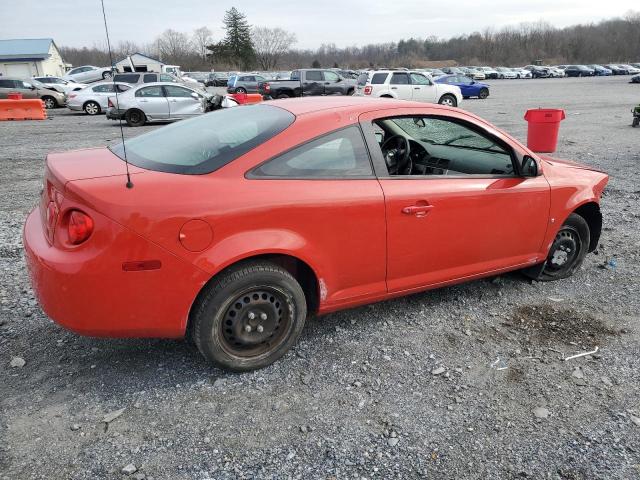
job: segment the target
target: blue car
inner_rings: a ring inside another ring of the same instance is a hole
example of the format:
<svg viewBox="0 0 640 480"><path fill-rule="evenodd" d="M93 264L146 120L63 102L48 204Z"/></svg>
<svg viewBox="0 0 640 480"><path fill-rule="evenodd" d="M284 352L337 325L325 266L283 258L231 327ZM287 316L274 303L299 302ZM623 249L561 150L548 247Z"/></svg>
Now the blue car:
<svg viewBox="0 0 640 480"><path fill-rule="evenodd" d="M613 74L612 70L609 69L599 65L588 65L588 67L594 70L596 76L609 76Z"/></svg>
<svg viewBox="0 0 640 480"><path fill-rule="evenodd" d="M446 75L439 77L434 80L437 83L447 84L457 86L459 87L464 98L475 97L482 99L486 99L490 93L488 84L478 82L462 74L454 74L450 75Z"/></svg>

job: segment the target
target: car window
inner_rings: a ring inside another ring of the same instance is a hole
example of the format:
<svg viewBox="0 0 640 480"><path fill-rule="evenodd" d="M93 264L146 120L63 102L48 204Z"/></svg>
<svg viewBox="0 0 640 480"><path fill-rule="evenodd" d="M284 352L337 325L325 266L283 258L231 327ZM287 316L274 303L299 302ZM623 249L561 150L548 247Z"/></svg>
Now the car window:
<svg viewBox="0 0 640 480"><path fill-rule="evenodd" d="M371 83L372 84L383 84L385 83L388 76L388 73L376 73L372 76Z"/></svg>
<svg viewBox="0 0 640 480"><path fill-rule="evenodd" d="M178 122L127 140L126 147L128 161L133 164L142 168L165 172L184 174L203 174L212 172L240 157L283 131L295 120L295 116L282 108L261 104L232 108L222 109L194 118ZM110 148L115 154L124 159L122 144Z"/></svg>
<svg viewBox="0 0 640 480"><path fill-rule="evenodd" d="M393 73L391 79L390 84L409 84L409 75L406 73Z"/></svg>
<svg viewBox="0 0 640 480"><path fill-rule="evenodd" d="M177 86L164 86L165 91L167 97L192 97L192 91L186 88L181 87Z"/></svg>
<svg viewBox="0 0 640 480"><path fill-rule="evenodd" d="M259 82L263 82L267 80L264 77L260 76L255 76L255 80Z"/></svg>
<svg viewBox="0 0 640 480"><path fill-rule="evenodd" d="M114 80L118 82L133 83L137 83L140 76L139 74L118 74L117 76L116 74Z"/></svg>
<svg viewBox="0 0 640 480"><path fill-rule="evenodd" d="M309 81L322 81L323 77L322 76L322 72L320 71L307 71L306 74L306 80Z"/></svg>
<svg viewBox="0 0 640 480"><path fill-rule="evenodd" d="M144 74L143 77L143 83L152 83L157 81L157 75L153 73L149 74Z"/></svg>
<svg viewBox="0 0 640 480"><path fill-rule="evenodd" d="M160 77L160 81L165 82L173 82L175 83L176 81L173 76L166 74L161 74Z"/></svg>
<svg viewBox="0 0 640 480"><path fill-rule="evenodd" d="M262 165L254 170L253 174L258 176L273 177L311 178L363 176L372 175L372 169L369 157L359 127L349 127L333 133L320 137L290 151Z"/></svg>
<svg viewBox="0 0 640 480"><path fill-rule="evenodd" d="M430 80L426 77L424 75L415 73L411 73L411 83L417 85L431 85L431 84Z"/></svg>
<svg viewBox="0 0 640 480"><path fill-rule="evenodd" d="M162 86L150 86L148 87L142 88L136 91L135 94L136 97L164 97L164 92L163 94Z"/></svg>
<svg viewBox="0 0 640 480"><path fill-rule="evenodd" d="M118 92L124 92L132 88L130 85L117 84L116 87L116 88Z"/></svg>
<svg viewBox="0 0 640 480"><path fill-rule="evenodd" d="M102 84L104 85L99 85L92 88L93 92L103 92L101 93L108 92L114 92L114 89L113 84Z"/></svg>
<svg viewBox="0 0 640 480"><path fill-rule="evenodd" d="M420 150L412 146L412 153L415 157L412 175L486 175L511 176L515 174L510 150L504 144L487 133L478 130L462 122L444 118L426 117L409 118L404 117L390 120L413 140L420 143L421 148L424 153L420 154Z"/></svg>
<svg viewBox="0 0 640 480"><path fill-rule="evenodd" d="M462 75L458 75L456 79L456 83L465 84L471 84L472 81L473 80L468 77Z"/></svg>
<svg viewBox="0 0 640 480"><path fill-rule="evenodd" d="M17 88L29 89L33 87L33 84L28 82L17 80L16 83Z"/></svg>
<svg viewBox="0 0 640 480"><path fill-rule="evenodd" d="M339 75L334 72L329 71L325 71L324 74L324 79L327 81L332 82L336 82L340 79Z"/></svg>

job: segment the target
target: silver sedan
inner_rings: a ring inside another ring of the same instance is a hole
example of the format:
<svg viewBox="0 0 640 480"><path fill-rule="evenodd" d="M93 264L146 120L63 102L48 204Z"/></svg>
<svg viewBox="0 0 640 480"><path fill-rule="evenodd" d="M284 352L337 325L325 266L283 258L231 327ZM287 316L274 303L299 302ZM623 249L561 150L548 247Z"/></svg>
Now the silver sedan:
<svg viewBox="0 0 640 480"><path fill-rule="evenodd" d="M207 109L207 103L211 96L186 86L167 82L158 82L135 86L116 98L114 95L110 96L107 114L107 118L115 120L124 118L129 126L141 126L148 122L163 121L173 121L191 117L205 113Z"/></svg>
<svg viewBox="0 0 640 480"><path fill-rule="evenodd" d="M106 111L108 104L108 98L115 95L116 89L119 95L131 89L131 85L120 82L103 82L86 87L79 91L72 92L68 95L67 106L70 110L83 111L90 115L96 115Z"/></svg>

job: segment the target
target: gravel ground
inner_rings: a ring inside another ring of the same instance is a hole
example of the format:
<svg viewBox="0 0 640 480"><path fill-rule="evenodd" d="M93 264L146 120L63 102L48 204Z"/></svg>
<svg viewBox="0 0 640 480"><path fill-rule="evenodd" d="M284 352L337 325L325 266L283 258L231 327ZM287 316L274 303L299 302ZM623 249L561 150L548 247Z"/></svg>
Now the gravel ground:
<svg viewBox="0 0 640 480"><path fill-rule="evenodd" d="M562 127L558 154L607 170L612 177L603 202L605 225L598 253L589 255L582 269L571 279L545 284L528 281L516 273L341 312L310 321L297 348L271 367L248 374L228 374L205 363L196 350L185 342L152 340L102 340L79 337L58 327L41 312L31 292L22 255L21 225L37 200L46 152L96 146L117 141L120 133L114 122L59 110L43 122L0 122L0 479L102 478L191 479L221 478L382 479L443 478L627 479L640 478L640 347L639 306L640 188L637 178L640 155L640 131L631 129L630 107L640 101L640 86L627 84L628 78L493 81L490 99L466 101L463 106L525 140L524 110L540 106L565 108L568 116ZM599 353L566 362L561 357L593 349L599 347ZM156 127L124 130L129 137Z"/></svg>

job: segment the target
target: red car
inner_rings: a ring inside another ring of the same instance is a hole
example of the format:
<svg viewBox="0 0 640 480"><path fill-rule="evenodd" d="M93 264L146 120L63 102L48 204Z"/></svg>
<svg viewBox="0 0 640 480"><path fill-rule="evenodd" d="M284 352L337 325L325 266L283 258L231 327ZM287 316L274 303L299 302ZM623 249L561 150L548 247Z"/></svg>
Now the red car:
<svg viewBox="0 0 640 480"><path fill-rule="evenodd" d="M262 367L278 359L295 343L309 314L320 314L518 269L541 281L569 277L598 244L602 220L598 203L609 176L579 164L538 156L510 136L469 112L449 107L383 99L326 97L283 100L217 111L152 131L125 142L133 188L126 188L124 145L48 155L41 204L26 218L24 244L33 286L44 311L59 324L80 334L107 337L193 337L203 355L223 367L242 371Z"/></svg>

